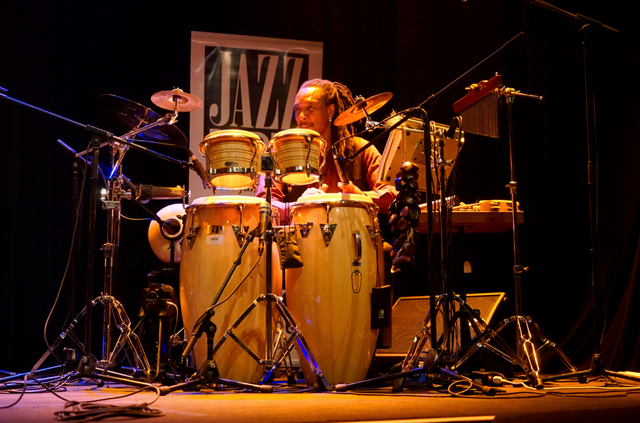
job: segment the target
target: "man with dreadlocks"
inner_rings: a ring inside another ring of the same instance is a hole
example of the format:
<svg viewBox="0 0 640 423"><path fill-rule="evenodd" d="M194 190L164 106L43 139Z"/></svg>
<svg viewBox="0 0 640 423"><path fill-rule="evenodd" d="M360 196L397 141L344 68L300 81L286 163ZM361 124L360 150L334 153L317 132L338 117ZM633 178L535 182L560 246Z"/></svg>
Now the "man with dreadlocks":
<svg viewBox="0 0 640 423"><path fill-rule="evenodd" d="M353 125L335 126L334 121L339 115L354 105L353 97L349 89L341 83L320 79L315 79L304 82L295 97L294 110L297 127L315 130L326 142L324 166L320 170L323 177L323 185L314 184L303 186L287 186L274 180L272 191L272 205L279 209L282 225L288 217L290 205L303 195L309 195L340 192L367 195L379 208L379 212L386 215L397 194L394 187L378 182L377 176L381 155L374 145L366 149L349 164L346 171L350 183L346 185L341 184L335 162L331 155L331 148L334 143L344 139L338 146L341 157L345 157L367 144L367 140L357 137L350 137L353 133ZM264 176L260 181L256 195L265 198Z"/></svg>
<svg viewBox="0 0 640 423"><path fill-rule="evenodd" d="M388 214L389 208L398 194L395 188L379 182L377 176L381 156L375 146L371 146L355 157L345 169L346 176L350 182L346 185L342 184L331 151L333 145L337 143L340 156L345 158L367 144L366 140L354 136L353 125L335 126L335 119L355 104L350 90L343 84L320 79L314 79L304 82L295 97L294 110L297 126L318 132L326 143L324 164L320 169L323 179L322 187L315 183L305 186L287 186L275 180L271 189L272 203L280 212L280 224L288 225L290 206L303 195L312 195L330 193L347 193L364 195L370 198L379 208L379 213ZM378 348L388 348L391 344L391 311L392 289L383 289L378 291L389 297L385 299L377 294L377 305L386 303L384 316L387 323L381 325L378 340ZM387 253L378 255L380 281L387 279L390 285L391 279L383 277L389 267L384 259L391 247L384 242ZM265 198L264 176L260 181L256 195Z"/></svg>

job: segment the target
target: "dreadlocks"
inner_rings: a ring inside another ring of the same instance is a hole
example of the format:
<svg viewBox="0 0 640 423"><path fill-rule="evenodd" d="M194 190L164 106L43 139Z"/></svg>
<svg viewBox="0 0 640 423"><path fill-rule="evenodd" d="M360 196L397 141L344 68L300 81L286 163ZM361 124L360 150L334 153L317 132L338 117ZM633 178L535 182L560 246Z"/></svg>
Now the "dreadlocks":
<svg viewBox="0 0 640 423"><path fill-rule="evenodd" d="M335 108L331 124L331 134L333 143L350 136L355 132L352 124L341 126L337 126L333 123L338 116L354 105L353 97L351 91L344 85L338 82L332 82L328 80L320 79L314 79L306 81L302 84L301 88L316 87L320 89L323 101L328 105L334 104ZM353 153L355 149L353 139L350 138L339 144L338 149L341 155Z"/></svg>

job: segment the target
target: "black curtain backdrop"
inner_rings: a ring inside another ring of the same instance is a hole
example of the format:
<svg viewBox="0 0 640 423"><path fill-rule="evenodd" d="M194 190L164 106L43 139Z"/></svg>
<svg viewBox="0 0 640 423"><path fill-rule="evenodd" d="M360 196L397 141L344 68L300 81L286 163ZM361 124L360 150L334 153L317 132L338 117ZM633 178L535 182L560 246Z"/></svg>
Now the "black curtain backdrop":
<svg viewBox="0 0 640 423"><path fill-rule="evenodd" d="M514 104L514 134L518 196L526 221L520 228L521 263L531 269L522 279L522 309L582 368L599 349L612 370L640 370L638 320L633 314L640 283L637 267L640 244L638 161L639 154L638 93L640 7L636 2L551 0L558 8L588 16L621 31L616 35L595 27L590 31L597 119L597 148L590 153L597 166L597 273L591 273L583 48L579 22L523 0L422 0L324 1L322 5L292 1L220 1L162 4L155 2L13 2L0 12L0 86L8 90L8 96L77 122L121 134L127 131L98 107L98 95L115 94L164 113L149 100L154 93L176 87L189 91L191 31L316 41L324 43L323 77L347 84L355 95L370 96L391 90L395 96L374 118L421 104L521 32L525 33L437 98L430 111L432 120L448 125L453 117L452 103L465 95L464 87L500 73L506 86L545 98L541 101L517 98ZM0 370L26 371L45 353L44 333L51 343L85 304L88 221L88 188L84 193L83 215L78 228L81 241L79 262L67 265L73 230L73 160L55 141L61 140L79 152L87 148L90 134L73 124L0 98L0 136L5 165L1 167L4 205L2 256L6 262L0 285L1 329ZM459 159L455 191L466 204L485 199L509 199L509 153L504 110L499 140L468 134ZM473 273L453 282L455 290L469 292L504 292L513 299L511 233L496 235L478 235L456 240L456 251L472 263ZM134 324L147 274L160 266L147 241L148 221L123 219L114 296L121 301ZM188 183L188 170L137 151L128 152L123 164L124 174L135 183L171 186ZM396 296L427 294L422 256L416 268L402 271L395 282ZM103 290L103 255L96 249L95 295ZM148 217L136 204L123 200L121 213L128 218ZM105 241L106 213L97 209L97 249ZM189 113L182 113L177 126L188 136ZM101 312L96 308L92 324L94 334L99 338ZM151 201L147 206L156 212L171 202ZM185 160L177 150L163 147L157 151ZM595 294L598 330L594 333L592 290ZM91 351L100 356L99 339ZM102 150L101 161L108 159L108 150ZM76 334L82 338L82 321ZM558 370L551 364L542 370Z"/></svg>

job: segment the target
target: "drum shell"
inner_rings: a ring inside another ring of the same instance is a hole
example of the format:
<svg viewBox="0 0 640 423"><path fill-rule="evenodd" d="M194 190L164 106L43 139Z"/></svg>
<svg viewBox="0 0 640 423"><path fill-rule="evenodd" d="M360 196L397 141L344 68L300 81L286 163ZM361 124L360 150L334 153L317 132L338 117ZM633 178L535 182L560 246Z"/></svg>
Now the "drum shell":
<svg viewBox="0 0 640 423"><path fill-rule="evenodd" d="M190 337L198 318L212 305L242 248L233 230L233 225L242 226L247 233L259 225L259 207L268 204L265 200L251 197L231 196L199 198L186 209L187 216L183 241L180 274L180 301L186 336ZM258 239L254 239L246 250L221 296L220 301L228 297L243 279L247 278L229 300L217 307L211 321L217 328L214 338L214 345L258 297L266 292L266 254L264 254L256 268L251 272L253 266L259 258ZM226 339L213 356L222 378L257 384L264 371L264 366L258 363L232 339ZM236 336L260 357L266 352L265 302L260 302L233 331ZM204 334L193 349L194 364L198 366L207 358L207 340ZM275 280L281 280L282 276L276 261L274 261ZM194 228L200 228L190 244L190 236Z"/></svg>
<svg viewBox="0 0 640 423"><path fill-rule="evenodd" d="M325 378L331 384L356 382L365 378L374 353L378 331L371 328L371 295L373 287L383 285L384 273L379 271L378 258L381 253L381 239L375 245L367 225L377 231L376 207L372 204L353 201L312 202L295 204L292 210L292 222L298 225L313 222L313 226L306 237L298 233L298 243L304 263L303 268L286 270L285 279L287 306ZM321 232L319 223L338 224L328 247ZM354 231L361 234L362 253L359 262L354 262ZM361 282L358 293L354 287L354 272L360 272ZM308 381L313 376L302 366Z"/></svg>
<svg viewBox="0 0 640 423"><path fill-rule="evenodd" d="M257 182L261 168L261 156L267 147L259 136L250 132L241 130L222 130L208 134L200 144L199 150L206 158L209 181L214 186L224 189L235 189L253 187Z"/></svg>
<svg viewBox="0 0 640 423"><path fill-rule="evenodd" d="M278 132L270 141L270 148L274 157L274 163L275 169L274 176L277 181L291 185L305 185L318 182L320 175L320 170L324 162L325 156L325 149L326 143L316 131L300 128L295 128Z"/></svg>

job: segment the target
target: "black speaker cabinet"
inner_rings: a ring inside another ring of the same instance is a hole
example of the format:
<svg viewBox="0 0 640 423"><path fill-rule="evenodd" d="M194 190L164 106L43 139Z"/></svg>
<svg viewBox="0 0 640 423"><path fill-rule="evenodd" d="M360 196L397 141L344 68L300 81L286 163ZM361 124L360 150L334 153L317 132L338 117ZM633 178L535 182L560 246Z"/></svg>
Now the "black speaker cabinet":
<svg viewBox="0 0 640 423"><path fill-rule="evenodd" d="M378 350L375 355L376 361L383 365L392 365L400 362L404 359L412 344L415 337L420 331L423 326L425 317L430 305L429 296L418 296L414 297L404 297L398 298L392 309L392 343L390 348ZM508 302L504 292L484 293L466 294L466 303L478 313L485 322L492 326L492 319L502 304ZM439 337L442 332L442 317L439 312L437 320L437 333ZM459 301L454 301L455 311L460 310ZM426 342L425 349L430 348L430 341ZM471 330L472 339L476 334Z"/></svg>

